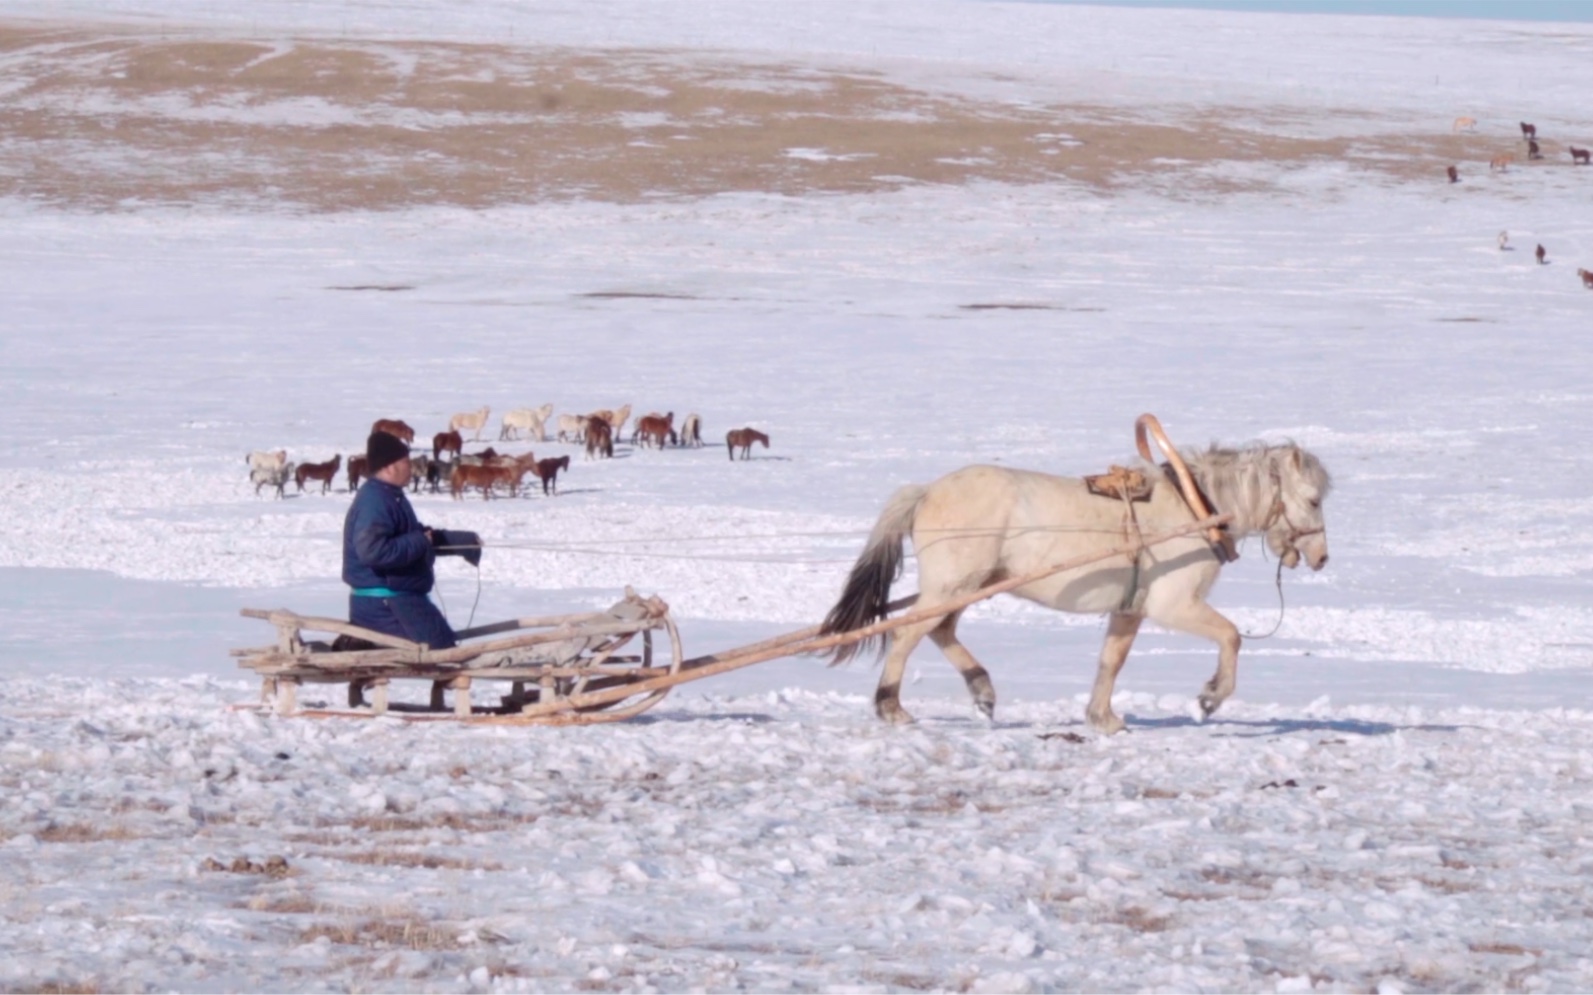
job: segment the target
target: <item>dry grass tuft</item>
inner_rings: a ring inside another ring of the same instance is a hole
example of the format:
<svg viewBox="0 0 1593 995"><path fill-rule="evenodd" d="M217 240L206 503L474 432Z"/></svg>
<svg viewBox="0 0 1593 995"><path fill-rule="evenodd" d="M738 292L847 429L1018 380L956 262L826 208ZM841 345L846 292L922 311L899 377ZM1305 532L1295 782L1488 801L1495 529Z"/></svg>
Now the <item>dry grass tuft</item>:
<svg viewBox="0 0 1593 995"><path fill-rule="evenodd" d="M1171 928L1173 920L1172 916L1156 915L1139 906L1129 906L1101 916L1099 921L1106 923L1113 923L1124 926L1135 932L1142 933L1162 933Z"/></svg>
<svg viewBox="0 0 1593 995"><path fill-rule="evenodd" d="M139 832L123 824L113 824L104 826L81 823L52 824L33 834L42 843L67 843L78 844L108 841L121 841L146 838L150 834Z"/></svg>
<svg viewBox="0 0 1593 995"><path fill-rule="evenodd" d="M1494 942L1472 943L1468 945L1470 950L1475 953L1511 956L1521 956L1530 955L1536 957L1542 956L1543 950L1536 948L1525 947L1514 943Z"/></svg>
<svg viewBox="0 0 1593 995"><path fill-rule="evenodd" d="M368 918L349 922L316 924L301 931L297 939L299 943L311 943L324 936L334 944L388 949L399 948L421 951L450 950L460 949L459 937L460 931L454 927L429 923L416 918L396 919L380 919Z"/></svg>
<svg viewBox="0 0 1593 995"><path fill-rule="evenodd" d="M502 871L505 865L490 861L479 861L420 852L379 850L350 853L332 852L319 854L324 858L354 864L377 866L431 869Z"/></svg>
<svg viewBox="0 0 1593 995"><path fill-rule="evenodd" d="M290 915L299 915L316 914L323 911L323 905L304 893L293 893L289 894L257 894L250 897L242 906L252 911L273 914Z"/></svg>

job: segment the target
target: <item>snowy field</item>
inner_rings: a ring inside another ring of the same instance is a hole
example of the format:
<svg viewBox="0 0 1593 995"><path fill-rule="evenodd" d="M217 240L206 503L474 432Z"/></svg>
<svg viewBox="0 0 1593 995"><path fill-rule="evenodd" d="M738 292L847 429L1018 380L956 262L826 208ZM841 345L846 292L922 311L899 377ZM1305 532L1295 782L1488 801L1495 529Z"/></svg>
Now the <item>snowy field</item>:
<svg viewBox="0 0 1593 995"><path fill-rule="evenodd" d="M0 792L0 990L1124 990L1593 990L1592 478L1581 443L1593 411L1593 298L1575 272L1593 266L1593 168L1572 166L1566 145L1593 146L1581 80L1593 45L1589 26L1135 11L1011 4L669 4L17 2L0 18L0 265L8 278L0 314ZM403 417L427 439L454 413L492 406L486 445L507 409L550 402L560 414L617 407L702 414L709 446L585 461L565 442L508 444L573 459L556 499L414 499L423 522L484 535L482 570L443 560L438 593L453 623L607 606L627 583L670 602L692 654L749 643L821 618L890 491L981 461L1077 475L1131 459L1134 417L1151 410L1181 445L1294 439L1333 471L1327 569L1283 578L1257 541L1226 571L1213 602L1248 634L1235 699L1203 724L1189 717L1216 650L1184 636L1146 630L1117 685L1126 734L1097 738L1082 717L1105 622L1000 599L970 610L964 632L1001 696L993 724L976 716L953 670L926 643L903 690L917 726L889 729L872 717L873 667L788 659L687 686L633 723L572 731L284 720L227 708L256 694L226 654L270 637L240 606L340 614L339 535L347 492L255 496L243 454L283 446L297 462L358 452L374 418ZM524 197L527 160L486 161L519 114L317 96L313 59L291 98L163 90L103 53L176 40L250 42L275 57L349 50L423 67L419 42L483 47L470 85L494 86L531 57L578 68L562 93L596 101L613 77L651 100L687 74L725 107L614 112L631 172L568 156L609 133L557 131L567 169ZM430 193L362 141L460 130L459 146L416 154ZM769 432L773 445L733 464L717 440L743 424ZM787 102L815 93L853 102L792 127ZM1517 122L1536 121L1546 159L1528 163Z"/></svg>

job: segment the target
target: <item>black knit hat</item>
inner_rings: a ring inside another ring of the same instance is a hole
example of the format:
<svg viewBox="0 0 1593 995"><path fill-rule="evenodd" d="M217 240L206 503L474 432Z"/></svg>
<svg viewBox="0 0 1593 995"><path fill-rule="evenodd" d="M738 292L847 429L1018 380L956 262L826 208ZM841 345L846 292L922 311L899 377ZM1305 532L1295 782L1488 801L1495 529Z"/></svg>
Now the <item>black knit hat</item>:
<svg viewBox="0 0 1593 995"><path fill-rule="evenodd" d="M373 476L384 467L409 458L410 453L408 445L395 436L383 431L375 431L369 436L366 449L367 473Z"/></svg>

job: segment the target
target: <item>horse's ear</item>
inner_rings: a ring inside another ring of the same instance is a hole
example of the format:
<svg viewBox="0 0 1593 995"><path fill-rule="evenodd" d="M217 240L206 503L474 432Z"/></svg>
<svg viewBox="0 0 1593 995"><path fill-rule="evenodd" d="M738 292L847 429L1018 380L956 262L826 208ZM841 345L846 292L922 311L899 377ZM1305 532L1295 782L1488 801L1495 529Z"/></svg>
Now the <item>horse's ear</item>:
<svg viewBox="0 0 1593 995"><path fill-rule="evenodd" d="M1303 470L1303 456L1302 452L1298 447L1294 447L1291 452L1291 462L1295 470Z"/></svg>

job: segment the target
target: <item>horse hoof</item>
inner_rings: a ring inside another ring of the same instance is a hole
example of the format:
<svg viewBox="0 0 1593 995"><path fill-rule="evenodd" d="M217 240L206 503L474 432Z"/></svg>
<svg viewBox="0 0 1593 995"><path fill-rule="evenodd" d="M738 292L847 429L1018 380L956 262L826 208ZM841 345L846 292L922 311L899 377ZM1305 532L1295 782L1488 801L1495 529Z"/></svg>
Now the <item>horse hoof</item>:
<svg viewBox="0 0 1593 995"><path fill-rule="evenodd" d="M981 700L976 702L978 710L986 720L994 722L994 709L995 705L994 701Z"/></svg>
<svg viewBox="0 0 1593 995"><path fill-rule="evenodd" d="M1087 719L1089 726L1098 733L1104 736L1111 736L1123 731L1127 727L1122 719L1114 713L1103 716L1088 715Z"/></svg>
<svg viewBox="0 0 1593 995"><path fill-rule="evenodd" d="M1203 718L1211 716L1221 705L1221 700L1211 695L1203 694L1199 696L1199 704Z"/></svg>
<svg viewBox="0 0 1593 995"><path fill-rule="evenodd" d="M907 726L912 724L916 721L911 714L898 705L887 707L882 705L876 708L878 717L885 722L893 726Z"/></svg>

